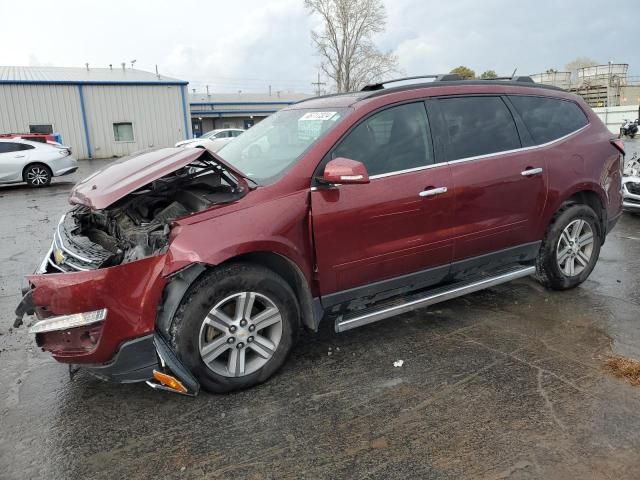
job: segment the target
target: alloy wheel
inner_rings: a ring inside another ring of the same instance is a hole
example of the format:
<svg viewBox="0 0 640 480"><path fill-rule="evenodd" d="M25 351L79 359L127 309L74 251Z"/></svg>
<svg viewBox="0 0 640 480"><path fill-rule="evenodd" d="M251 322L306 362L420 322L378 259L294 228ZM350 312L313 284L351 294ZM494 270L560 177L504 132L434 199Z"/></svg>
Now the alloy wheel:
<svg viewBox="0 0 640 480"><path fill-rule="evenodd" d="M199 335L199 352L202 360L214 373L227 377L240 377L251 374L264 366L274 355L282 338L283 321L281 313L272 300L258 292L241 292L227 297L216 304L207 315L202 324Z"/></svg>
<svg viewBox="0 0 640 480"><path fill-rule="evenodd" d="M594 233L590 224L582 219L576 219L569 223L565 228L560 236L556 251L556 258L557 264L561 272L569 277L578 276L588 266L592 256L594 241Z"/></svg>
<svg viewBox="0 0 640 480"><path fill-rule="evenodd" d="M49 174L47 170L41 167L34 166L29 169L26 175L27 182L32 185L41 186L47 184L49 180Z"/></svg>

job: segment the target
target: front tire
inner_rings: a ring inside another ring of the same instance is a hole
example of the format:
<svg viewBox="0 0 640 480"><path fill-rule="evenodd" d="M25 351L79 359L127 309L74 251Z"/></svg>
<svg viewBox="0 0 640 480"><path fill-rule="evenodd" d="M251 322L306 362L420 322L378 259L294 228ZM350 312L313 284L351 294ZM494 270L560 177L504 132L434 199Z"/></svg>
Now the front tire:
<svg viewBox="0 0 640 480"><path fill-rule="evenodd" d="M295 342L299 328L299 306L291 288L280 276L261 266L239 263L218 268L204 274L188 291L177 312L170 331L172 344L181 360L197 378L204 389L214 393L224 393L248 388L264 382L282 366Z"/></svg>
<svg viewBox="0 0 640 480"><path fill-rule="evenodd" d="M37 188L48 186L51 182L52 174L51 170L46 165L42 164L34 164L28 166L23 173L23 179L29 186Z"/></svg>
<svg viewBox="0 0 640 480"><path fill-rule="evenodd" d="M548 229L536 262L537 277L542 284L549 288L557 290L564 290L573 288L584 282L592 271L599 257L601 242L601 237L599 220L595 212L589 206L581 204L569 204L562 208L556 216Z"/></svg>

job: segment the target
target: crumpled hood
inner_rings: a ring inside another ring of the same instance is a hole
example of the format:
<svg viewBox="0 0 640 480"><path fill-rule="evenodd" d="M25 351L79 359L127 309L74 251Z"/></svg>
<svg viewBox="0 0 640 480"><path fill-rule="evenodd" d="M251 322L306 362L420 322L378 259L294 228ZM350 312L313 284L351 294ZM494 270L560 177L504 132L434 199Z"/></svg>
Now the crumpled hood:
<svg viewBox="0 0 640 480"><path fill-rule="evenodd" d="M202 149L165 148L144 152L120 159L95 173L75 185L71 192L69 199L70 203L83 205L95 210L105 209L125 196L151 182L186 166L204 155L210 155L214 161L221 165L235 176L241 188L248 189L248 185L242 173L232 167L213 152Z"/></svg>

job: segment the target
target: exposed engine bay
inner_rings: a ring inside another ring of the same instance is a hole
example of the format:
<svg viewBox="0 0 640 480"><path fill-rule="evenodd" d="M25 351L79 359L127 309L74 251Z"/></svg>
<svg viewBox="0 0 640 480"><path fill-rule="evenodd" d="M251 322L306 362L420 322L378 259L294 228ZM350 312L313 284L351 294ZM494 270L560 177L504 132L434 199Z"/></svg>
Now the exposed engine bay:
<svg viewBox="0 0 640 480"><path fill-rule="evenodd" d="M221 166L203 156L186 166L166 176L160 178L129 194L103 210L92 210L85 206L76 206L62 218L55 235L47 272L89 270L126 263L161 253L167 249L171 222L187 215L204 210L213 205L232 202L243 196L245 192L232 175Z"/></svg>

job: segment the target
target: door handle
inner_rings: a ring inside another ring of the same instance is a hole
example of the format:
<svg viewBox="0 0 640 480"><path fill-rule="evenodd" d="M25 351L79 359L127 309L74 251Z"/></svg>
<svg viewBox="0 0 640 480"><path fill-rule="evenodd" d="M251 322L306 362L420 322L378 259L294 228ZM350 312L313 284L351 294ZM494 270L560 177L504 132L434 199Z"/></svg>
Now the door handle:
<svg viewBox="0 0 640 480"><path fill-rule="evenodd" d="M16 155L15 158L23 158L26 156L24 155Z"/></svg>
<svg viewBox="0 0 640 480"><path fill-rule="evenodd" d="M524 176L530 176L539 174L543 172L543 169L541 168L530 168L521 172L521 175Z"/></svg>
<svg viewBox="0 0 640 480"><path fill-rule="evenodd" d="M448 191L447 187L437 187L439 188L434 188L422 191L419 194L420 197L428 197L437 195L445 193Z"/></svg>

